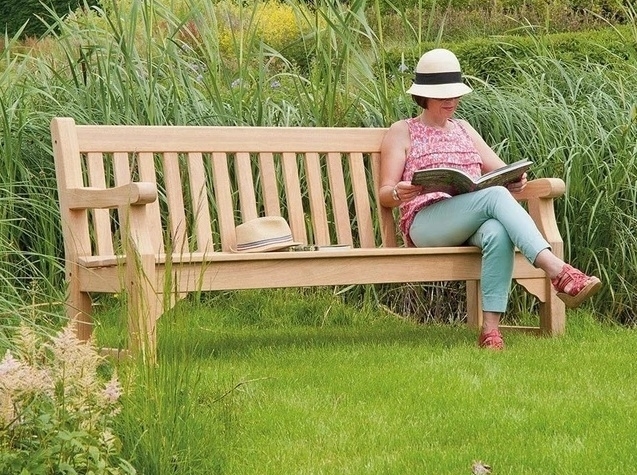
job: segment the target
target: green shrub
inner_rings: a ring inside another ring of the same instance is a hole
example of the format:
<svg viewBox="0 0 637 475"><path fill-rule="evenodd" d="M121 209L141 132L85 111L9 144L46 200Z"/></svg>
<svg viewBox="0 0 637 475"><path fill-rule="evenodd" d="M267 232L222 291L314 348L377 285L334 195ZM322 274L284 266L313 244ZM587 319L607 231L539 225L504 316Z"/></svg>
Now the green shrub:
<svg viewBox="0 0 637 475"><path fill-rule="evenodd" d="M529 12L555 11L559 10L576 14L580 14L590 12L609 20L625 20L624 9L630 3L625 0L555 0L551 1L543 0L494 0L487 2L483 0L417 0L414 5L414 0L377 0L384 14L395 12L404 12L415 7L417 11L430 11L434 8L443 11L455 10L464 12L481 11L488 15L517 15Z"/></svg>
<svg viewBox="0 0 637 475"><path fill-rule="evenodd" d="M89 0L85 2L84 0L51 0L47 2L42 2L39 0L13 0L8 1L0 2L0 27L7 32L8 36L13 36L26 24L25 28L22 32L22 36L40 36L46 32L47 27L40 18L50 23L51 17L48 7L61 16L80 7L88 8L90 5L99 5L99 0ZM44 6L43 3L49 7Z"/></svg>
<svg viewBox="0 0 637 475"><path fill-rule="evenodd" d="M539 56L553 58L557 60L571 63L603 65L616 69L620 69L625 66L625 61L637 52L637 42L629 39L628 29L619 28L615 30L606 30L546 35L540 37L534 36L519 36L513 35L474 39L462 42L437 45L433 42L423 43L418 50L412 48L407 51L395 48L387 53L386 58L390 70L405 59L405 65L412 73L421 54L429 49L439 46L450 49L455 52L459 59L465 75L474 77L496 86L521 72L519 67Z"/></svg>

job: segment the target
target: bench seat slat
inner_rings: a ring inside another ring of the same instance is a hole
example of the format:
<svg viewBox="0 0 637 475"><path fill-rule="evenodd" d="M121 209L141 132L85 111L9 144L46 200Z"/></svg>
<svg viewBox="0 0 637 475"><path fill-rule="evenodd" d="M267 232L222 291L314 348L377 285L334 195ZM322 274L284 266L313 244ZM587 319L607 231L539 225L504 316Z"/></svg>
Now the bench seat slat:
<svg viewBox="0 0 637 475"><path fill-rule="evenodd" d="M481 273L481 256L479 252L449 253L412 255L388 253L376 255L331 255L319 256L321 251L283 259L225 259L223 255L217 256L214 262L171 263L172 278L184 291L195 291L202 288L209 290L238 290L243 289L388 283L456 281L461 280L479 280ZM123 270L117 266L92 269L82 268L81 273L84 291L107 291ZM518 253L514 269L515 279L544 280L544 273L530 264ZM157 288L161 291L165 277L164 269L159 265ZM404 272L406 267L410 269L409 273Z"/></svg>
<svg viewBox="0 0 637 475"><path fill-rule="evenodd" d="M249 261L270 260L303 259L311 258L316 259L328 258L334 255L341 256L370 257L388 255L401 255L410 256L429 255L480 254L479 248L472 246L461 246L457 247L417 248L363 248L340 250L303 251L288 251L257 253L225 252L210 252L174 253L170 255L170 262L211 262L244 260ZM87 268L117 266L118 262L125 260L125 256L109 255L111 256L88 256L78 258L81 265ZM160 254L156 256L156 263L165 263L168 259L167 254Z"/></svg>

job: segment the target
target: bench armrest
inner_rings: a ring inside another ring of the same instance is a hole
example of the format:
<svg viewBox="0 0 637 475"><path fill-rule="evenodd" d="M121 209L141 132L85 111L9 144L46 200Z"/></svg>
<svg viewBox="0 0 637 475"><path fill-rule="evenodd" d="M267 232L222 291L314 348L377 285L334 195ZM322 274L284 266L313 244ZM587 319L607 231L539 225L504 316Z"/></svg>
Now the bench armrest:
<svg viewBox="0 0 637 475"><path fill-rule="evenodd" d="M69 208L74 210L89 209L115 208L120 206L137 205L144 205L155 201L158 195L156 184L151 182L136 182L112 188L102 189L89 187L79 188L73 188L68 190L68 198Z"/></svg>
<svg viewBox="0 0 637 475"><path fill-rule="evenodd" d="M527 200L533 198L556 198L562 196L566 190L566 186L563 180L558 178L542 178L538 179L530 180L527 184L524 190L518 193L513 193L513 196L518 200Z"/></svg>

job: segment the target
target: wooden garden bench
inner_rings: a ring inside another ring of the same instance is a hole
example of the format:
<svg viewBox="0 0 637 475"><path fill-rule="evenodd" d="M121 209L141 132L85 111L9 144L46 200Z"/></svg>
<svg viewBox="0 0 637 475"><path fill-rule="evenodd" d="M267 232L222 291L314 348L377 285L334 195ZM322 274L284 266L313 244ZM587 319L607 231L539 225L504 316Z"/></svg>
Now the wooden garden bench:
<svg viewBox="0 0 637 475"><path fill-rule="evenodd" d="M92 293L122 293L127 296L129 320L129 348L154 358L157 321L160 315L190 291L444 281L466 281L469 326L481 325L480 288L481 251L473 247L409 248L402 246L393 211L379 205L377 191L380 146L386 128L345 128L76 125L72 118L53 118L51 128L63 232L68 292L66 303L69 317L76 321L79 338L88 339L92 332ZM310 245L350 244L350 250L238 253L233 251L236 242L235 227L242 222L264 215L286 217L295 240ZM565 310L544 272L533 267L517 252L513 278L539 300L539 333L558 334L565 330ZM526 201L528 210L557 255L562 255L563 245L555 219L553 199L562 195L566 187L561 179L547 178L532 180L517 198Z"/></svg>

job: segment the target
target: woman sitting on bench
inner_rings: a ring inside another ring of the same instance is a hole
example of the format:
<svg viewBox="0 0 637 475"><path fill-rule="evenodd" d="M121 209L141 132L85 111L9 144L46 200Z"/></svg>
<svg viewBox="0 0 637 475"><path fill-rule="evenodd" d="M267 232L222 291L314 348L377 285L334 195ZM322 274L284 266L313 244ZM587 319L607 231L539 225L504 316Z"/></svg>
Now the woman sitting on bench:
<svg viewBox="0 0 637 475"><path fill-rule="evenodd" d="M501 350L504 346L499 327L500 316L506 310L512 279L515 246L536 267L544 270L551 280L559 298L569 307L575 307L599 290L601 282L597 277L589 276L566 263L555 255L529 215L510 193L521 191L528 181L524 173L518 182L453 196L440 192L424 193L421 186L410 184L415 170L424 168L451 167L461 169L474 178L506 165L486 143L473 127L465 121L453 118L461 97L473 90L463 83L459 62L453 52L443 49L435 49L423 54L418 63L414 83L407 92L423 110L417 117L398 121L391 126L383 141L381 152L380 201L386 207L399 206L401 214L400 227L409 244L421 247L456 246L464 244L478 246L482 251L481 289L482 293L483 325L478 341L480 347Z"/></svg>

